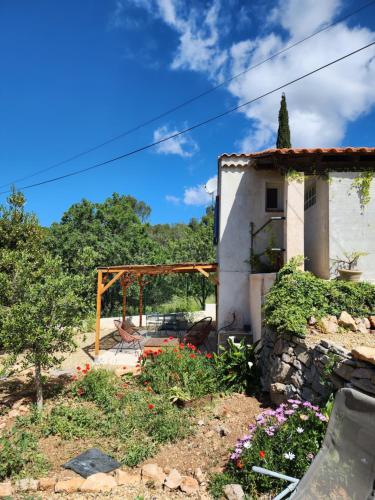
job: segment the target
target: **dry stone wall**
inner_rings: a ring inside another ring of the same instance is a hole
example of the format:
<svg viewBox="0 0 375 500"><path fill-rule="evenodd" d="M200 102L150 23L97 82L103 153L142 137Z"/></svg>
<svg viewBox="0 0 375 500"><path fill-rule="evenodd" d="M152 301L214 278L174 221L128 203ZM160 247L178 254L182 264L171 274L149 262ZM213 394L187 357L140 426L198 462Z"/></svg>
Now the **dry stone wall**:
<svg viewBox="0 0 375 500"><path fill-rule="evenodd" d="M314 345L308 345L303 337L277 336L270 330L266 330L262 341L263 347L260 358L262 390L270 393L272 402L279 404L292 397L310 401L319 404L325 403L331 392L344 387L352 387L372 396L375 396L375 349L365 348L354 349L350 352L338 345L332 343L328 340L322 340Z"/></svg>

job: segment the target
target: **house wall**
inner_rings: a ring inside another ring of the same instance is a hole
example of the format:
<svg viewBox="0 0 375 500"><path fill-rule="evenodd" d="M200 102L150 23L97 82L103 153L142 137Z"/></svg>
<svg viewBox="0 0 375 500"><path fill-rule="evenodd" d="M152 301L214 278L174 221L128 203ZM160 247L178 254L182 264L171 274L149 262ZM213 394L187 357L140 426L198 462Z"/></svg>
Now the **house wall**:
<svg viewBox="0 0 375 500"><path fill-rule="evenodd" d="M283 213L266 213L265 208L265 194L266 182L281 182L282 178L279 173L255 171L249 164L249 159L230 158L225 160L221 159L219 164L218 191L220 198L219 223L219 239L217 251L219 267L218 316L218 329L231 323L234 313L236 317L236 321L233 327L242 328L244 324L251 324L249 303L250 243L250 222L254 222L256 229L274 215L279 215ZM262 231L256 238L255 245L255 253L261 252L269 245L270 233ZM283 246L283 222L272 222L276 246Z"/></svg>
<svg viewBox="0 0 375 500"><path fill-rule="evenodd" d="M375 282L375 182L373 181L371 185L371 198L370 202L362 212L358 194L355 190L351 189L353 179L359 174L355 172L331 172L329 186L329 259L342 258L345 252L350 253L356 251L365 252L369 255L360 258L358 268L363 271L362 279L368 281ZM332 261L330 261L332 273Z"/></svg>
<svg viewBox="0 0 375 500"><path fill-rule="evenodd" d="M316 203L310 207L305 212L304 240L305 242L305 258L306 256L305 266L306 270L310 271L319 277L327 279L330 277L329 266L329 196L329 182L316 176L311 176L305 182L307 189L312 183L316 182Z"/></svg>

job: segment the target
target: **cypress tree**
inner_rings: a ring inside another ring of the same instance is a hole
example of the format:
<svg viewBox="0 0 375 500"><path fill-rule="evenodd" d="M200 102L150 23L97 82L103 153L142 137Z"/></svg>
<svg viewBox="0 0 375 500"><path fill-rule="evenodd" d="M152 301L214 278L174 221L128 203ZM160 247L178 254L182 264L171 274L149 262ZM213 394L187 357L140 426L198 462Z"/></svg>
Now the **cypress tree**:
<svg viewBox="0 0 375 500"><path fill-rule="evenodd" d="M284 92L282 95L279 113L278 119L279 123L276 146L278 148L292 148L291 143L290 134L288 113L285 95Z"/></svg>

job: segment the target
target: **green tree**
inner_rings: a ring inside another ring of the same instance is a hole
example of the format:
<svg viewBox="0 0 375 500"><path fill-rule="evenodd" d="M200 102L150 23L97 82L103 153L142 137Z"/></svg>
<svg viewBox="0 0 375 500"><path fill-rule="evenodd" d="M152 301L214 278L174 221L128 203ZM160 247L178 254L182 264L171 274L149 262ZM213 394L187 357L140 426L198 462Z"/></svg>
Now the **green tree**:
<svg viewBox="0 0 375 500"><path fill-rule="evenodd" d="M277 137L276 148L292 148L291 143L289 123L288 113L286 99L284 92L282 95L279 113L278 118L279 124Z"/></svg>
<svg viewBox="0 0 375 500"><path fill-rule="evenodd" d="M22 193L13 191L7 201L7 205L0 207L0 343L8 356L8 365L17 360L24 366L33 366L35 370L35 378L38 407L42 406L43 399L41 377L41 370L59 364L62 359L62 353L70 351L75 347L73 339L85 307L80 298L83 285L81 277L72 278L63 273L60 260L52 257L44 248L43 239L45 232L40 226L35 216L24 211L25 199Z"/></svg>

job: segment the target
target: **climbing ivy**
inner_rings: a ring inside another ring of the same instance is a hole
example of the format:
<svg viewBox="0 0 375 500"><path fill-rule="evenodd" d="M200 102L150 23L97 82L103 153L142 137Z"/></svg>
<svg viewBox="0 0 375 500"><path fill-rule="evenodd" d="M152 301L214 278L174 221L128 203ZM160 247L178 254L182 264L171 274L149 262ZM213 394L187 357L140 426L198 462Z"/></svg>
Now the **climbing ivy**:
<svg viewBox="0 0 375 500"><path fill-rule="evenodd" d="M362 210L367 206L371 199L370 192L371 187L371 183L373 179L374 173L371 171L361 172L357 177L355 177L352 183L351 187L357 191L359 197Z"/></svg>

